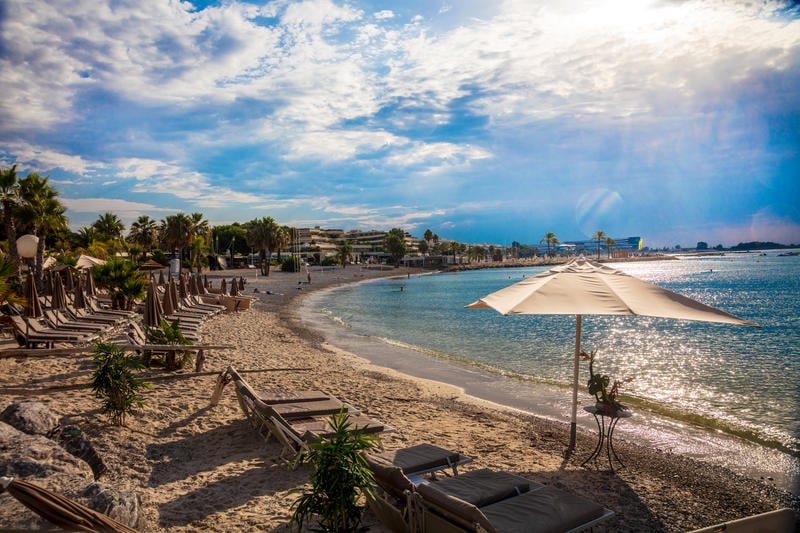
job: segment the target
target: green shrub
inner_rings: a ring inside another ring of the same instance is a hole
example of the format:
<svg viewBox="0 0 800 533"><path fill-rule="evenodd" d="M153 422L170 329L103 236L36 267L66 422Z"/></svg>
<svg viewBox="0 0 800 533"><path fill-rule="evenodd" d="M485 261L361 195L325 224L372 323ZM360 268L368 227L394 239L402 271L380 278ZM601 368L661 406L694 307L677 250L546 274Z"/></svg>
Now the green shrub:
<svg viewBox="0 0 800 533"><path fill-rule="evenodd" d="M134 377L130 369L141 369L144 365L139 358L127 355L121 347L111 343L98 343L95 347L92 354L96 367L93 373L92 389L96 397L101 399L103 403L103 411L109 418L112 424L118 426L125 426L125 416L133 413L135 408L145 406L144 400L139 394L142 389L150 389L149 384Z"/></svg>
<svg viewBox="0 0 800 533"><path fill-rule="evenodd" d="M192 345L191 341L185 338L182 333L179 326L180 324L178 319L174 320L171 324L162 318L160 328L151 328L148 332L148 343L163 345ZM164 365L167 370L176 370L181 369L191 362L192 358L192 352L185 350L170 350L164 353ZM145 355L145 362L149 367L152 357L152 352L148 351Z"/></svg>
<svg viewBox="0 0 800 533"><path fill-rule="evenodd" d="M300 272L300 260L296 257L290 256L285 258L284 258L281 264L281 271L286 272Z"/></svg>
<svg viewBox="0 0 800 533"><path fill-rule="evenodd" d="M361 503L374 492L372 474L361 452L370 451L378 446L378 437L364 434L363 429L352 429L348 414L343 409L339 413L331 417L330 422L334 431L332 436L310 444L310 450L303 462L309 463L314 469L310 477L311 489L306 490L295 503L292 521L301 529L312 517L316 517L319 527L313 531L330 532L350 532L367 530L360 525L365 505Z"/></svg>

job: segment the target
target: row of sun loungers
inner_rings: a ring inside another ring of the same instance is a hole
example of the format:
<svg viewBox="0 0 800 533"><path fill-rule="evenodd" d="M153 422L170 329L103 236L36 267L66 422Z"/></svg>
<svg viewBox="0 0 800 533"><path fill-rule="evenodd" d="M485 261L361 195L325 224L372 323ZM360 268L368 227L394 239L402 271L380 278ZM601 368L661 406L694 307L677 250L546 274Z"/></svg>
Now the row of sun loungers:
<svg viewBox="0 0 800 533"><path fill-rule="evenodd" d="M379 489L369 503L383 523L393 531L400 533L435 532L553 532L582 531L611 516L613 512L582 497L506 472L481 469L459 474L458 467L471 461L470 457L430 444L421 444L399 450L364 456ZM366 416L349 405L321 391L267 391L253 389L232 366L226 372L233 383L240 406L251 426L268 441L273 436L282 446L280 458L290 464L297 465L297 458L308 450L308 445L328 435L331 429L324 416L339 413L343 408L349 415L352 426L373 434L394 429ZM438 480L435 474L448 471L453 475Z"/></svg>

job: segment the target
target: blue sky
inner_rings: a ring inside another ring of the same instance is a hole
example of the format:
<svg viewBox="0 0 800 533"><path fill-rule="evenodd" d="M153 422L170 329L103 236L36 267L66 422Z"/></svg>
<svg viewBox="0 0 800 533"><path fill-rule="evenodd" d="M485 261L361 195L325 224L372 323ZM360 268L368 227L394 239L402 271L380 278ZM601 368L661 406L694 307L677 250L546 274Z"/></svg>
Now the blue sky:
<svg viewBox="0 0 800 533"><path fill-rule="evenodd" d="M213 225L270 216L287 225L366 229L401 227L420 237L428 227L443 238L475 243L537 242L551 230L563 241L587 238L598 229L614 237L641 235L649 246L733 245L741 241L800 242L800 10L780 2L665 1L367 1L181 2L165 0L60 0L7 0L2 7L0 130L0 166L48 175L60 192L73 229L92 224L103 211L115 212L127 225L142 213L158 220L177 212L202 212Z"/></svg>

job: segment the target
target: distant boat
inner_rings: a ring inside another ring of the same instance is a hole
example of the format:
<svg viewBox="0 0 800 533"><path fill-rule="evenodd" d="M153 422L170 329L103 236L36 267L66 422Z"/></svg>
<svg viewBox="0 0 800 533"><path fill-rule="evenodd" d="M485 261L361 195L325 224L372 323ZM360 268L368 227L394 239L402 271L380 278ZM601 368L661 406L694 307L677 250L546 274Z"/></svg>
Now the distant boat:
<svg viewBox="0 0 800 533"><path fill-rule="evenodd" d="M800 251L789 251L791 252L786 252L778 254L778 257L780 257L795 256L800 255Z"/></svg>

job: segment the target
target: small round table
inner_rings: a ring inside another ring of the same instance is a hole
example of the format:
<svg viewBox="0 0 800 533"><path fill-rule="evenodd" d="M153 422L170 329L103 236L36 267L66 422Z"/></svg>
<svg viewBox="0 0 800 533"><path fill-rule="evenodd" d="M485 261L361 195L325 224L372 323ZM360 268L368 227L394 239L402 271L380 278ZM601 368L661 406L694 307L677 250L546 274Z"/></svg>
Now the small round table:
<svg viewBox="0 0 800 533"><path fill-rule="evenodd" d="M597 444L592 454L580 465L583 466L591 460L596 460L602 454L602 450L604 443L606 448L606 453L611 471L614 471L612 456L623 468L625 465L618 457L613 447L613 433L616 426L621 418L627 418L633 415L627 411L619 411L613 416L601 410L594 406L587 406L583 409L593 415L597 424L599 434ZM610 419L606 425L606 418Z"/></svg>

